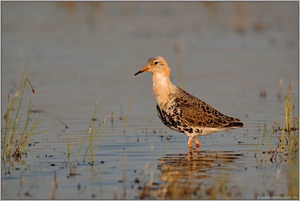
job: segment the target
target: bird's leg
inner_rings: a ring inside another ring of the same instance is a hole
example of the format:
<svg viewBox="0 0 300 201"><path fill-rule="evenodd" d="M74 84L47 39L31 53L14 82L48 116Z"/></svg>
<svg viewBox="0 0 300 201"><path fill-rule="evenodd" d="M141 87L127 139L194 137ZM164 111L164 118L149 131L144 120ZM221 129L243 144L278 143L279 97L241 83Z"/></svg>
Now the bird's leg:
<svg viewBox="0 0 300 201"><path fill-rule="evenodd" d="M195 135L193 138L196 144L196 147L199 148L200 148L200 143L197 139Z"/></svg>
<svg viewBox="0 0 300 201"><path fill-rule="evenodd" d="M193 146L192 141L192 139L194 138L190 137L188 139L188 145L191 150Z"/></svg>

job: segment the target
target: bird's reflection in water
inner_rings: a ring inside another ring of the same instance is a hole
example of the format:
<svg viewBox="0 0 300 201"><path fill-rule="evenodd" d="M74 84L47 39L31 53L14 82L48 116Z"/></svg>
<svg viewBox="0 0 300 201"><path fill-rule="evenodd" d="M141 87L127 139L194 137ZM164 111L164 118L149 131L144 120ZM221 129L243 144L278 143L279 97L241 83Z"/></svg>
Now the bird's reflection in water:
<svg viewBox="0 0 300 201"><path fill-rule="evenodd" d="M243 156L243 154L235 151L206 151L192 150L194 151L183 154L168 154L159 160L158 169L162 172L159 176L160 182L152 185L144 195L142 198L159 199L192 199L203 198L203 194L205 194L204 198L214 198L211 189L215 190L214 183L228 182L226 176L228 172L234 169L241 169L241 164L234 162ZM209 188L205 188L205 183L207 182L211 184ZM217 177L218 181L215 181Z"/></svg>
<svg viewBox="0 0 300 201"><path fill-rule="evenodd" d="M174 171L178 172L182 172L182 171L191 173L194 172L205 172L212 168L217 167L225 167L226 165L231 163L242 156L242 153L238 153L233 151L203 151L195 150L186 154L167 154L165 157L161 158L158 164L158 169L162 170L162 174L169 173Z"/></svg>

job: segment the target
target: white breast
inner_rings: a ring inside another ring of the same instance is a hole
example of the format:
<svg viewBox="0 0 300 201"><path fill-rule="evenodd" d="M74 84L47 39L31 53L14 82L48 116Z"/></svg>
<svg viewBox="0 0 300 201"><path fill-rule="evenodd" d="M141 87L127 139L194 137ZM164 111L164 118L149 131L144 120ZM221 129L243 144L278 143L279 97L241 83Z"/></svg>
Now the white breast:
<svg viewBox="0 0 300 201"><path fill-rule="evenodd" d="M152 80L153 84L153 92L157 105L161 106L162 105L163 105L169 101L169 95L171 92L172 84L169 79L166 75L159 73L155 73L157 74L153 74Z"/></svg>

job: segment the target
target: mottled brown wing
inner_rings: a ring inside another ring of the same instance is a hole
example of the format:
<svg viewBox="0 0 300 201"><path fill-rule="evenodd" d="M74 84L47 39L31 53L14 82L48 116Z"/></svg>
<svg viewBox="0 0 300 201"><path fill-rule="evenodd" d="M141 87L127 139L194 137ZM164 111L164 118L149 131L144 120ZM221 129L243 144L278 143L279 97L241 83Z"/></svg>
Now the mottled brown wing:
<svg viewBox="0 0 300 201"><path fill-rule="evenodd" d="M176 95L181 94L181 96L177 96L175 99L176 104L180 111L178 112L182 113L181 117L183 121L185 121L188 125L193 126L217 128L222 127L239 127L243 126L243 124L239 119L227 116L218 111L208 104L194 96L191 95L183 90L179 88L182 91Z"/></svg>

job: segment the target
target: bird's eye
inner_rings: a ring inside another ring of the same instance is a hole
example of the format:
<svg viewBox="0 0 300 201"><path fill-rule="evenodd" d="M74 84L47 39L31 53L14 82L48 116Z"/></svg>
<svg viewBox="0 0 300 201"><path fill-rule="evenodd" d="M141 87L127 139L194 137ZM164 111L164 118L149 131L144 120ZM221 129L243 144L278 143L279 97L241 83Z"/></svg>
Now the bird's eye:
<svg viewBox="0 0 300 201"><path fill-rule="evenodd" d="M157 65L158 63L158 61L155 61L154 64Z"/></svg>

